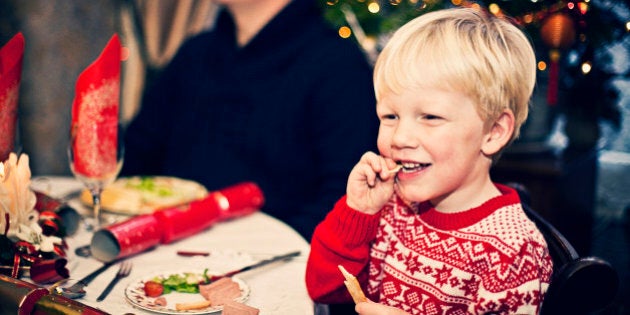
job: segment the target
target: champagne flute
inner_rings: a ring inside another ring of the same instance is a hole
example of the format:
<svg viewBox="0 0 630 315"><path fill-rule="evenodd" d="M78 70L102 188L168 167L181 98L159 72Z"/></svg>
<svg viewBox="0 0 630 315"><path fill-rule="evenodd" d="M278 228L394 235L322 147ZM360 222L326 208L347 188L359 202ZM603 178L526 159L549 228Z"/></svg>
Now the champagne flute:
<svg viewBox="0 0 630 315"><path fill-rule="evenodd" d="M122 167L124 152L124 143L122 133L122 128L118 122L112 122L110 123L97 123L81 126L73 126L70 135L70 141L68 149L69 161L70 168L75 177L88 189L91 194L93 203L93 222L87 222L86 230L91 231L98 230L101 226L101 195L104 188L116 179Z"/></svg>

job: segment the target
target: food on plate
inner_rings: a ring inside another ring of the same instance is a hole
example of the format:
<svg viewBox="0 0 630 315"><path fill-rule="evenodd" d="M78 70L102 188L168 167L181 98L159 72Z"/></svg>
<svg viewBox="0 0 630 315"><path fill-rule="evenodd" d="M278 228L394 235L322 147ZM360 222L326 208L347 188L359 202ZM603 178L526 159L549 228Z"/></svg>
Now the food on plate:
<svg viewBox="0 0 630 315"><path fill-rule="evenodd" d="M230 277L220 277L209 275L207 268L202 273L184 272L171 274L167 276L159 275L144 281L142 287L146 297L157 298L153 304L158 304L158 299L162 299L159 304L166 305L166 298L162 295L166 295L172 292L189 293L194 294L199 293L205 300L198 301L175 303L176 310L195 310L210 307L216 307L221 306L242 296L243 292L240 284Z"/></svg>
<svg viewBox="0 0 630 315"><path fill-rule="evenodd" d="M158 297L153 301L154 305L159 306L166 306L167 304L166 298L164 297Z"/></svg>
<svg viewBox="0 0 630 315"><path fill-rule="evenodd" d="M346 280L344 282L345 285L352 298L355 303L366 302L367 300L364 293L361 288L359 283L355 276L348 272L342 265L337 265Z"/></svg>
<svg viewBox="0 0 630 315"><path fill-rule="evenodd" d="M163 294L167 294L171 292L194 293L199 293L199 285L202 284L209 283L209 278L207 274L207 269L201 274L188 272L172 274L167 277L157 276L145 283L145 289L146 287L146 283L151 282L155 282L163 287Z"/></svg>
<svg viewBox="0 0 630 315"><path fill-rule="evenodd" d="M104 210L125 214L149 214L156 210L185 204L205 197L208 193L207 189L199 183L174 177L166 177L158 176L144 177L136 176L134 177L126 177L120 178L105 188L101 195L101 205ZM92 206L92 197L88 190L84 190L79 198L84 204Z"/></svg>
<svg viewBox="0 0 630 315"><path fill-rule="evenodd" d="M217 280L211 283L207 284L199 284L199 292L206 300L211 301L211 305L215 306L219 306L224 304L228 301L238 298L241 294L240 286L229 277L225 277Z"/></svg>
<svg viewBox="0 0 630 315"><path fill-rule="evenodd" d="M200 309L208 307L212 305L211 301L205 300L200 300L202 301L198 301L186 303L176 303L175 307L177 311L178 310L193 310Z"/></svg>
<svg viewBox="0 0 630 315"><path fill-rule="evenodd" d="M222 315L258 315L259 313L259 309L249 306L245 304L233 301L229 301L224 304L223 312L222 310Z"/></svg>
<svg viewBox="0 0 630 315"><path fill-rule="evenodd" d="M146 295L150 297L157 297L163 294L164 290L164 286L159 282L150 280L152 281L149 281L145 282L144 286L144 290L145 294Z"/></svg>
<svg viewBox="0 0 630 315"><path fill-rule="evenodd" d="M202 272L185 270L172 272L164 272L146 276L128 285L125 291L125 296L128 301L135 306L146 310L169 314L208 313L221 312L224 304L233 301L244 303L249 298L251 290L247 283L237 277L221 277L219 272L213 272L205 268ZM162 290L161 296L156 294Z"/></svg>

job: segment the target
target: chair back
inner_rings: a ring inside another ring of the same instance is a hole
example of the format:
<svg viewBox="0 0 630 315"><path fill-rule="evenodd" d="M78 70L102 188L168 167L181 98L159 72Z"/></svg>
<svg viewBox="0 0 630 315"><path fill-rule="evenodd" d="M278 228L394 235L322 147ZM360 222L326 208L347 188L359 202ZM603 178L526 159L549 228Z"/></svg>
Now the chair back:
<svg viewBox="0 0 630 315"><path fill-rule="evenodd" d="M619 287L619 281L617 273L611 264L602 258L591 256L581 257L570 243L550 222L545 219L530 206L530 199L528 191L523 185L516 183L508 183L507 185L515 189L520 195L524 210L527 215L536 225L543 235L547 243L554 266L551 282L543 302L540 315L561 314L586 314L603 309L614 301Z"/></svg>

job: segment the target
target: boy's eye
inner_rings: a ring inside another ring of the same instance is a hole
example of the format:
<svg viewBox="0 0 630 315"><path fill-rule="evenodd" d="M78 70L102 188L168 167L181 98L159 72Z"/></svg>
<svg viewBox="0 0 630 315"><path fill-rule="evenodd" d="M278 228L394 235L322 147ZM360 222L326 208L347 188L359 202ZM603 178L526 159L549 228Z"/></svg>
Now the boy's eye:
<svg viewBox="0 0 630 315"><path fill-rule="evenodd" d="M397 116L394 114L385 114L387 115L383 115L382 118L384 120L393 120L397 119Z"/></svg>
<svg viewBox="0 0 630 315"><path fill-rule="evenodd" d="M428 120L434 120L441 119L441 117L434 115L429 114L425 114L424 116L423 114L423 119Z"/></svg>

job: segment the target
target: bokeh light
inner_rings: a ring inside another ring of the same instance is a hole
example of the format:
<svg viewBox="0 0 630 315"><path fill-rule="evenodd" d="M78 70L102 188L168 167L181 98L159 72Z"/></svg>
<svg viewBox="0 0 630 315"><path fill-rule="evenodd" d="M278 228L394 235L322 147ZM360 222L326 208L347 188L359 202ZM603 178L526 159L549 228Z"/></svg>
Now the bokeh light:
<svg viewBox="0 0 630 315"><path fill-rule="evenodd" d="M368 5L368 11L371 13L375 14L379 12L380 10L380 5L376 2L370 2Z"/></svg>
<svg viewBox="0 0 630 315"><path fill-rule="evenodd" d="M351 36L352 32L350 28L346 26L343 26L339 28L338 33L340 37L344 38L348 38Z"/></svg>
<svg viewBox="0 0 630 315"><path fill-rule="evenodd" d="M498 15L500 13L500 9L499 5L495 3L491 3L488 7L489 12L490 12L495 15Z"/></svg>
<svg viewBox="0 0 630 315"><path fill-rule="evenodd" d="M587 61L587 62L582 63L581 68L582 73L587 74L591 71L592 67L591 63Z"/></svg>

